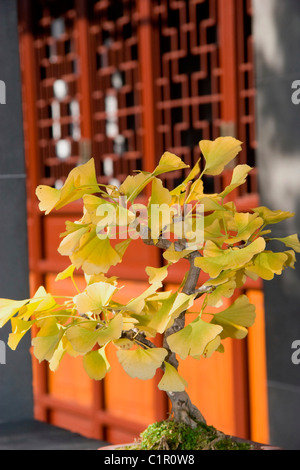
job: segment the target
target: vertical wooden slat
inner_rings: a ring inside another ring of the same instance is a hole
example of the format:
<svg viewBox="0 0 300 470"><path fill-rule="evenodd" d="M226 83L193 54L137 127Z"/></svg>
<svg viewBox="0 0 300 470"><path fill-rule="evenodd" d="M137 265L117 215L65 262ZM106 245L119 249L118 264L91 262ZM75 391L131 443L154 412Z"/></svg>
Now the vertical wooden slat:
<svg viewBox="0 0 300 470"><path fill-rule="evenodd" d="M250 404L250 413L251 439L258 442L269 443L268 408L267 376L265 326L263 292L258 290L250 290L247 294L249 299L256 307L256 320L254 325L249 329L248 342L249 382Z"/></svg>
<svg viewBox="0 0 300 470"><path fill-rule="evenodd" d="M236 47L235 24L235 0L218 0L219 25L220 43L220 64L222 72L221 77L221 91L222 95L221 114L222 123L221 132L224 135L236 136L237 128L237 88L236 65ZM232 172L230 170L222 174L224 187L230 184ZM238 194L236 190L231 194L231 198L235 198Z"/></svg>
<svg viewBox="0 0 300 470"><path fill-rule="evenodd" d="M156 146L155 115L154 108L155 104L154 95L153 57L152 40L152 34L151 13L152 9L150 0L138 0L138 8L140 17L139 38L139 49L140 53L139 57L140 65L140 70L142 82L143 126L144 136L144 170L152 172L154 170L156 162Z"/></svg>
<svg viewBox="0 0 300 470"><path fill-rule="evenodd" d="M76 0L76 11L77 15L76 19L77 37L77 43L76 47L79 58L80 73L78 78L79 82L78 86L80 94L81 118L81 134L84 139L92 139L91 89L91 66L89 40L89 24L87 8L87 2L84 0Z"/></svg>
<svg viewBox="0 0 300 470"><path fill-rule="evenodd" d="M222 119L225 124L231 124L236 125L237 121L237 100L236 93L237 89L236 64L236 52L235 29L235 0L218 0L220 46L220 63L222 71L222 80L221 84L222 98Z"/></svg>

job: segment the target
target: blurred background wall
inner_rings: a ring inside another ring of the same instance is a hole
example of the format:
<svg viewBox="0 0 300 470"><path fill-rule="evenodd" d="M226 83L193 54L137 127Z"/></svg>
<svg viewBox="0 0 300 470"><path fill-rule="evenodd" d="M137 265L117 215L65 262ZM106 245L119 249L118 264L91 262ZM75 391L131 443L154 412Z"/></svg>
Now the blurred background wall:
<svg viewBox="0 0 300 470"><path fill-rule="evenodd" d="M258 141L257 158L259 174L261 203L273 209L289 210L295 213L295 217L280 225L281 236L300 232L300 106L293 103L292 96L296 89L291 87L300 77L299 47L300 41L300 4L295 0L282 1L276 0L267 0L262 2L255 0L254 5L254 29L256 60L257 116L257 133ZM292 343L300 338L300 274L299 266L294 270L288 270L271 282L264 285L265 301L268 379L269 417L271 441L288 448L299 448L300 422L300 366L292 362L291 357L293 352ZM275 236L279 236L279 227L276 227Z"/></svg>
<svg viewBox="0 0 300 470"><path fill-rule="evenodd" d="M24 144L22 112L21 81L18 42L18 19L17 2L0 0L0 78L5 84L6 104L0 104L0 218L1 222L0 237L0 298L9 298L20 300L29 297L28 266L28 247L26 201L26 176L24 154ZM33 417L33 403L31 358L29 353L30 341L29 337L24 340L17 352L12 351L6 346L5 364L0 364L0 423L11 421L25 420ZM6 345L10 331L10 324L0 330L0 339Z"/></svg>

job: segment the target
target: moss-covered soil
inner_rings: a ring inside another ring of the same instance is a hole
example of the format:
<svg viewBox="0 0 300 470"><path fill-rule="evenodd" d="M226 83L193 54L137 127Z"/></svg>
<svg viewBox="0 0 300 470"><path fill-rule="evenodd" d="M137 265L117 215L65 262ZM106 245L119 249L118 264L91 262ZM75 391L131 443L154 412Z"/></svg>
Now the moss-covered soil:
<svg viewBox="0 0 300 470"><path fill-rule="evenodd" d="M125 447L129 450L217 450L252 450L253 448L250 443L238 442L232 438L216 430L214 427L199 423L196 429L191 429L189 426L169 420L151 424L141 435L139 440L132 446Z"/></svg>

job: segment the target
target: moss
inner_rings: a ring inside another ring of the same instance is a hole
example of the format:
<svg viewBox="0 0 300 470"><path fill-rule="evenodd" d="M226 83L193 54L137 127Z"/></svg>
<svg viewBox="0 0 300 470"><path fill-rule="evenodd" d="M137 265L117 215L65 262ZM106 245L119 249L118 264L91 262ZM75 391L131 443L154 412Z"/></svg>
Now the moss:
<svg viewBox="0 0 300 470"><path fill-rule="evenodd" d="M199 423L195 430L186 425L169 420L151 424L141 435L139 441L130 449L141 450L227 450L251 450L251 445L247 443L240 443L218 431L214 427Z"/></svg>

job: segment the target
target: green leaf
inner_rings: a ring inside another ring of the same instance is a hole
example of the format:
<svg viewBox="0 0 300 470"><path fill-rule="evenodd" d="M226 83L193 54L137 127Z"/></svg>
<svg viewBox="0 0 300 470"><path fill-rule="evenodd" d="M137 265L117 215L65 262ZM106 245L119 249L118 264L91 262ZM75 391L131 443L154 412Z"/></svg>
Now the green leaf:
<svg viewBox="0 0 300 470"><path fill-rule="evenodd" d="M200 149L206 161L206 165L204 170L204 174L214 176L219 175L223 171L225 166L231 161L235 158L242 149L241 146L242 142L239 141L232 137L221 137L213 141L203 140L199 143Z"/></svg>
<svg viewBox="0 0 300 470"><path fill-rule="evenodd" d="M87 353L83 358L83 365L86 372L91 379L98 381L102 380L110 369L110 365L107 360L105 352L105 348L101 348L101 349Z"/></svg>
<svg viewBox="0 0 300 470"><path fill-rule="evenodd" d="M158 388L163 391L170 392L183 392L187 386L188 385L186 381L182 378L176 369L170 364L166 362L164 362L165 370L164 374L158 385Z"/></svg>
<svg viewBox="0 0 300 470"><path fill-rule="evenodd" d="M229 337L237 339L242 339L246 337L248 332L247 327L253 326L255 319L255 306L249 302L249 298L245 295L241 295L232 305L222 312L215 314L210 324L219 325L224 329L220 335L222 339Z"/></svg>
<svg viewBox="0 0 300 470"><path fill-rule="evenodd" d="M117 356L119 361L125 371L130 377L134 378L138 378L142 380L147 380L153 378L157 370L161 365L168 353L166 349L162 348L152 348L154 349L142 350L144 349L128 350L117 350Z"/></svg>
<svg viewBox="0 0 300 470"><path fill-rule="evenodd" d="M197 359L203 354L208 344L212 341L222 332L223 328L220 326L204 322L199 316L197 319L181 330L169 336L167 339L168 344L172 351L179 355L184 361L189 355Z"/></svg>

